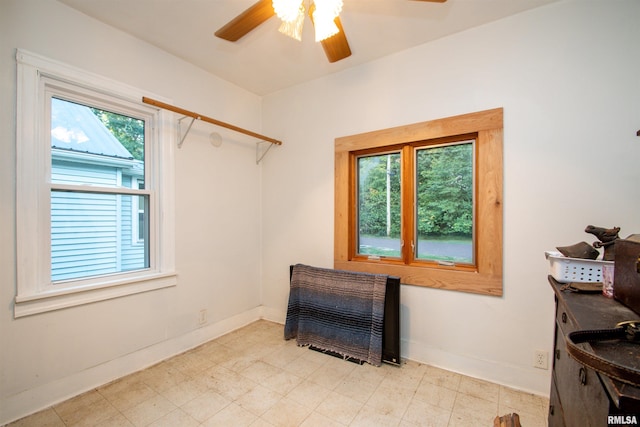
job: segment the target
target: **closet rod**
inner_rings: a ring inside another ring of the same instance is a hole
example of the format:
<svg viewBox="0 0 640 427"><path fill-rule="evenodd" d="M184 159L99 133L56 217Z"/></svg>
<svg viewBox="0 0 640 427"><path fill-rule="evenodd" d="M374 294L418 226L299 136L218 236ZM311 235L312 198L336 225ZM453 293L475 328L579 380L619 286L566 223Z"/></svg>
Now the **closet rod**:
<svg viewBox="0 0 640 427"><path fill-rule="evenodd" d="M281 141L244 129L218 120L183 109L160 101L145 97L141 98L144 103L168 110L216 125L250 136L257 138L276 145L282 145Z"/></svg>

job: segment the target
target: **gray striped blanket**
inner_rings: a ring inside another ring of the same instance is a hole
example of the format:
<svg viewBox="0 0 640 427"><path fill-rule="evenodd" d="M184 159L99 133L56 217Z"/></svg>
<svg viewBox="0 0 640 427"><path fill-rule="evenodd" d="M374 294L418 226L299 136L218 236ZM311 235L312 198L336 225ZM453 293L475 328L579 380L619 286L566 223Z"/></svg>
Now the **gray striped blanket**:
<svg viewBox="0 0 640 427"><path fill-rule="evenodd" d="M319 268L298 264L293 267L287 314L284 332L285 340L296 338L298 345L310 345L320 349L338 353L344 357L356 358L376 366L381 365L385 293L387 276Z"/></svg>

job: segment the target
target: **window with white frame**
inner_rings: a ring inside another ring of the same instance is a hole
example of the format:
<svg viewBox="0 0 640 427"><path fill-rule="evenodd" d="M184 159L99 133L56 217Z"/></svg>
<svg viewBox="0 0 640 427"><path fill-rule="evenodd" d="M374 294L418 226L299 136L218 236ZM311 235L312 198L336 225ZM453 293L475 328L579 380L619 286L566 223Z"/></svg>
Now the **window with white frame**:
<svg viewBox="0 0 640 427"><path fill-rule="evenodd" d="M22 316L175 285L173 243L173 169L171 155L173 134L167 126L166 113L141 103L142 95L135 89L42 57L21 50L17 52L18 71L17 146L17 268L18 276L15 317Z"/></svg>

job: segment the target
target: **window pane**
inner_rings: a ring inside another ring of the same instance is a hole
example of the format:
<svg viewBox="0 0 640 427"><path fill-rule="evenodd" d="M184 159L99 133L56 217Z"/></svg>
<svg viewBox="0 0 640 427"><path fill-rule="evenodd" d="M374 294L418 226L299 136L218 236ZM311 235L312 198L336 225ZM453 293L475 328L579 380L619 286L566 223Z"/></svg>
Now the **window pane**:
<svg viewBox="0 0 640 427"><path fill-rule="evenodd" d="M51 270L52 282L148 268L149 264L148 247L149 195L104 194L88 192L54 190L51 194ZM89 185L116 188L144 189L144 163L145 121L138 119L51 97L51 180L52 184L79 185Z"/></svg>
<svg viewBox="0 0 640 427"><path fill-rule="evenodd" d="M473 199L474 195L473 174L473 141L467 141L459 144L419 149L416 155L416 210L417 232L416 258L428 260L470 264L474 263L473 244Z"/></svg>
<svg viewBox="0 0 640 427"><path fill-rule="evenodd" d="M135 228L132 224L134 201L138 196L81 192L73 192L51 191L51 271L52 281L66 280L149 268L147 238L137 244L133 243L132 234ZM148 220L143 220L143 230L148 234ZM143 206L148 213L148 196L144 196L146 201Z"/></svg>
<svg viewBox="0 0 640 427"><path fill-rule="evenodd" d="M126 183L133 176L144 176L144 150L145 124L142 120L55 98L51 98L51 139L52 183L79 185L95 185L111 187L131 187Z"/></svg>
<svg viewBox="0 0 640 427"><path fill-rule="evenodd" d="M387 154L362 157L358 157L358 250L358 254L394 257L401 257L400 237L401 231L400 184L401 180L400 171L400 153L389 153Z"/></svg>

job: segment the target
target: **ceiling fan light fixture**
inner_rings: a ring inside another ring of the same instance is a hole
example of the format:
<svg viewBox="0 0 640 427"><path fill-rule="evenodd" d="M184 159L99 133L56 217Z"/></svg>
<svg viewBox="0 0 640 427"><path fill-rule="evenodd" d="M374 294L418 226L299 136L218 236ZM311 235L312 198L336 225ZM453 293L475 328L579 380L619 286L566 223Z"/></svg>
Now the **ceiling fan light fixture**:
<svg viewBox="0 0 640 427"><path fill-rule="evenodd" d="M338 33L339 29L334 21L335 17L325 16L314 13L315 40L316 42L320 42Z"/></svg>
<svg viewBox="0 0 640 427"><path fill-rule="evenodd" d="M303 0L272 0L272 4L274 11L278 18L284 22L288 22L296 20L299 15L301 8L304 14L304 9Z"/></svg>
<svg viewBox="0 0 640 427"><path fill-rule="evenodd" d="M343 0L314 0L314 4L317 12L318 11L323 15L327 14L327 16L331 15L334 19L341 13L343 6Z"/></svg>
<svg viewBox="0 0 640 427"><path fill-rule="evenodd" d="M342 0L315 0L312 10L314 27L315 27L315 41L318 42L322 41L336 34L340 31L335 22L336 17L338 17L342 9L343 4Z"/></svg>
<svg viewBox="0 0 640 427"><path fill-rule="evenodd" d="M343 0L314 0L309 8L315 29L315 41L320 42L336 34L340 31L335 22L336 17L338 17L343 7ZM305 17L305 0L272 0L272 5L275 13L282 22L279 28L280 32L301 42L303 25Z"/></svg>
<svg viewBox="0 0 640 427"><path fill-rule="evenodd" d="M304 22L304 7L300 7L300 12L295 20L289 21L282 21L282 22L279 28L279 32L297 40L301 42L302 34L302 30Z"/></svg>

